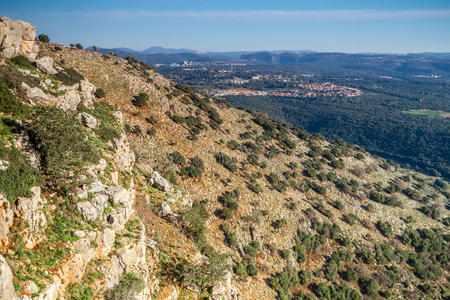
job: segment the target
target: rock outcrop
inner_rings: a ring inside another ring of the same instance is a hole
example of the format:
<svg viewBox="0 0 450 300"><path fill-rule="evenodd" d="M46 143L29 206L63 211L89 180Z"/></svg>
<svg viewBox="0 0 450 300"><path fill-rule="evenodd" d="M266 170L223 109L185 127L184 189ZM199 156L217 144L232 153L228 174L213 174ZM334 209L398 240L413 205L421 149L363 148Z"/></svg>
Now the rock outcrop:
<svg viewBox="0 0 450 300"><path fill-rule="evenodd" d="M18 20L12 20L6 17L0 17L0 52L3 57L7 58L11 58L18 55L24 55L31 61L35 61L39 49L35 41L36 37L36 28L30 24L26 22Z"/></svg>
<svg viewBox="0 0 450 300"><path fill-rule="evenodd" d="M36 67L41 71L47 74L52 75L57 74L57 70L53 67L53 59L47 56L43 57L36 59Z"/></svg>
<svg viewBox="0 0 450 300"><path fill-rule="evenodd" d="M19 299L16 294L13 283L13 275L11 270L5 259L1 254L0 256L0 300L17 300Z"/></svg>

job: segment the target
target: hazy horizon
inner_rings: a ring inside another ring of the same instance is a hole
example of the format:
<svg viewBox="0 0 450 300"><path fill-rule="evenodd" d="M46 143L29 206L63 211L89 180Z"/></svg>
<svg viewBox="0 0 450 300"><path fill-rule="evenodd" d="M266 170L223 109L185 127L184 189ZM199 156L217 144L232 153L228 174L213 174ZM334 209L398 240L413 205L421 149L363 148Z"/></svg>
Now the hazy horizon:
<svg viewBox="0 0 450 300"><path fill-rule="evenodd" d="M1 15L30 22L38 28L38 33L48 34L52 41L60 44L80 43L86 46L94 45L105 48L125 47L133 49L145 49L152 45L162 45L168 48L185 48L204 52L259 51L267 49L308 49L319 52L370 53L391 53L450 52L450 39L446 37L450 31L450 1L437 0L424 2L419 0L397 1L364 1L348 0L342 1L320 0L306 3L290 0L281 3L267 0L229 1L225 3L213 1L197 0L190 1L174 0L170 2L159 0L149 1L139 0L121 1L117 0L105 1L93 1L81 0L77 2L75 8L73 1L59 1L25 0L21 1L5 0L0 3Z"/></svg>

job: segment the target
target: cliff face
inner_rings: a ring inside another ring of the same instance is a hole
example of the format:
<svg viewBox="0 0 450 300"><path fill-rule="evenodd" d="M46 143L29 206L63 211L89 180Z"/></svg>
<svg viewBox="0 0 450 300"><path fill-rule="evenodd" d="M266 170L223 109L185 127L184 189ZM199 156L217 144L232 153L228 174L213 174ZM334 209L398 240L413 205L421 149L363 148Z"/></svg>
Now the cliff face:
<svg viewBox="0 0 450 300"><path fill-rule="evenodd" d="M373 297L448 297L448 282L444 279L448 268L448 211L445 206L448 195L445 182L400 168L343 141L329 142L283 123L270 121L263 116L231 108L224 102L194 93L189 87L170 82L149 66L134 60L35 41L35 29L27 23L2 18L0 25L0 204L0 299L189 299L202 298L223 299L265 299L315 296L330 299L357 299L366 295Z"/></svg>

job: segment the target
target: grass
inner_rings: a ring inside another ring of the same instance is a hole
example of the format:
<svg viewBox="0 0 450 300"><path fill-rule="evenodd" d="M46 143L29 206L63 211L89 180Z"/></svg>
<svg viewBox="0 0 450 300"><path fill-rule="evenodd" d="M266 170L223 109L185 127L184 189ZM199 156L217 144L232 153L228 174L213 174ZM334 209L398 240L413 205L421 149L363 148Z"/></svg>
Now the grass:
<svg viewBox="0 0 450 300"><path fill-rule="evenodd" d="M434 117L443 118L450 117L450 113L449 112L439 111L424 109L418 109L416 110L404 111L404 113L415 115L426 116L430 117Z"/></svg>
<svg viewBox="0 0 450 300"><path fill-rule="evenodd" d="M4 81L0 81L0 111L10 115L19 116L24 116L28 114L29 110L28 106L24 105L10 90L8 84Z"/></svg>

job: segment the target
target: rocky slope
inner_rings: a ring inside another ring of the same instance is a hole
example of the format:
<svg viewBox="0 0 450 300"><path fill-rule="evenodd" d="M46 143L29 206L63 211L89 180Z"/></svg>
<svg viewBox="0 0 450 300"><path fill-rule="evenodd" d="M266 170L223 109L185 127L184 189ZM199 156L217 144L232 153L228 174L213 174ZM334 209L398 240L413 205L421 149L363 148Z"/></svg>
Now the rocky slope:
<svg viewBox="0 0 450 300"><path fill-rule="evenodd" d="M35 41L35 28L28 23L2 18L0 22L0 273L0 299L275 299L296 299L425 298L436 299L449 297L448 268L449 215L447 182L403 169L342 141L329 142L283 123L270 121L261 115L231 108L223 101L194 93L189 87L173 83L158 74L153 68L130 57L125 59L84 50Z"/></svg>

